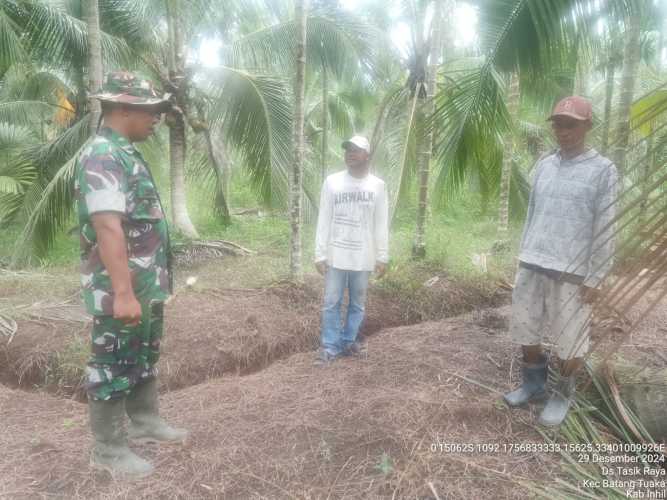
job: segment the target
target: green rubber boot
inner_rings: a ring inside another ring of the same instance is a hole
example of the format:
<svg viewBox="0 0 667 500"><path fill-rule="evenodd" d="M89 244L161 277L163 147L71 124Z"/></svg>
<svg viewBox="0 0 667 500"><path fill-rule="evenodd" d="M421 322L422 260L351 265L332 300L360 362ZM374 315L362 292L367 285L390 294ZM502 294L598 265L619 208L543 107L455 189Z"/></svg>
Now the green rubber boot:
<svg viewBox="0 0 667 500"><path fill-rule="evenodd" d="M523 405L531 401L540 400L546 398L546 389L548 362L546 356L541 356L537 364L530 364L524 363L522 370L523 379L522 384L516 389L504 395L505 402L511 407L515 407Z"/></svg>
<svg viewBox="0 0 667 500"><path fill-rule="evenodd" d="M539 423L544 426L553 427L560 425L565 419L571 405L574 399L576 382L575 375L566 376L558 375L558 381L553 393L548 401L539 418Z"/></svg>
<svg viewBox="0 0 667 500"><path fill-rule="evenodd" d="M89 400L90 425L93 433L94 441L91 466L109 471L114 477L119 476L133 478L145 477L153 471L153 466L130 450L127 444L127 438L124 427L125 414L124 399L118 399L105 401Z"/></svg>
<svg viewBox="0 0 667 500"><path fill-rule="evenodd" d="M157 380L153 378L135 386L126 400L126 408L130 421L128 432L130 439L145 442L165 442L184 441L188 435L187 430L174 428L168 425L159 415Z"/></svg>

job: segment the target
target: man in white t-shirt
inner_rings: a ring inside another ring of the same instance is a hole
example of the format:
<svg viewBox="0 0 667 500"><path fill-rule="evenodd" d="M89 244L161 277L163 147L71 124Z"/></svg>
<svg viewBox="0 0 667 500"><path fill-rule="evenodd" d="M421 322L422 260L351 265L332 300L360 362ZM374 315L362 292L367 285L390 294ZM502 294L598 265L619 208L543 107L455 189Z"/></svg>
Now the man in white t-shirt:
<svg viewBox="0 0 667 500"><path fill-rule="evenodd" d="M374 271L379 279L385 274L388 260L388 207L385 182L369 172L370 144L365 137L355 136L341 144L345 151L346 170L328 176L322 186L315 247L315 265L319 273L325 276L325 288L321 327L321 350L316 364L327 364L339 356L359 354L363 351L357 340L358 332L364 317L366 294L370 274ZM341 305L346 287L349 295L349 303L344 325L341 320Z"/></svg>

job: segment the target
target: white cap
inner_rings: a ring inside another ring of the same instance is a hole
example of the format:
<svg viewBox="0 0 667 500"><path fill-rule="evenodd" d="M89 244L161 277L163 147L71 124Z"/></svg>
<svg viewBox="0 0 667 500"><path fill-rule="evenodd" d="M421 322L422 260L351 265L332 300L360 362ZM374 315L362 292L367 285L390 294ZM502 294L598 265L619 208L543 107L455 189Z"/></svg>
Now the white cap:
<svg viewBox="0 0 667 500"><path fill-rule="evenodd" d="M356 135L347 140L342 143L342 148L346 149L350 144L356 147L365 151L370 154L370 143L366 137Z"/></svg>

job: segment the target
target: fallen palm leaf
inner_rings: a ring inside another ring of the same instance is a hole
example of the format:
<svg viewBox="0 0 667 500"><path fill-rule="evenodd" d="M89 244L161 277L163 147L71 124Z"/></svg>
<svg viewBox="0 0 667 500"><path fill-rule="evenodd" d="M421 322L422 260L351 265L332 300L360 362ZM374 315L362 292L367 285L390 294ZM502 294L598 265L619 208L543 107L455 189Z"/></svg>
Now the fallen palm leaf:
<svg viewBox="0 0 667 500"><path fill-rule="evenodd" d="M39 302L31 304L18 305L11 308L11 313L14 318L22 318L27 320L48 321L60 321L78 323L86 323L91 321L91 317L86 312L82 305L76 303L72 303L71 299L55 303Z"/></svg>
<svg viewBox="0 0 667 500"><path fill-rule="evenodd" d="M244 256L256 254L256 252L231 241L221 240L204 241L196 240L185 244L174 245L172 251L176 259L178 264L191 264L197 261L212 258L219 258L225 256Z"/></svg>
<svg viewBox="0 0 667 500"><path fill-rule="evenodd" d="M9 337L7 344L11 343L18 329L18 326L15 320L11 318L6 316L0 315L0 334Z"/></svg>

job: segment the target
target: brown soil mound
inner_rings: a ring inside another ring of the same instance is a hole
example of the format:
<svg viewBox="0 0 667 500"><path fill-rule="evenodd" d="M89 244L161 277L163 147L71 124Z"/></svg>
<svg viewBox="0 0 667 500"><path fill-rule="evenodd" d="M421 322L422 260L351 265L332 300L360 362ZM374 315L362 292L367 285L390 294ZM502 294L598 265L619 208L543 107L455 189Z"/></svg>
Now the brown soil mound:
<svg viewBox="0 0 667 500"><path fill-rule="evenodd" d="M137 451L154 462L158 471L148 479L132 483L112 482L106 473L90 471L86 454L90 444L84 407L43 395L0 389L0 417L4 432L0 433L0 497L27 498L48 496L75 498L435 498L434 489L441 498L525 498L534 496L516 483L521 480L552 481L559 472L559 457L553 454L509 453L506 444L543 441L531 426L534 409L511 411L499 403L496 391L505 391L511 384L512 348L505 335L490 327L482 334L478 324L487 320L473 315L448 320L386 330L370 338L368 359L344 359L324 368L312 367L313 353L296 354L262 371L243 377L228 377L167 394L162 399L163 414L174 423L191 429L191 437L184 446L138 447ZM473 448L470 452L445 451L445 443ZM477 452L476 445L499 446L498 452Z"/></svg>
<svg viewBox="0 0 667 500"><path fill-rule="evenodd" d="M54 355L62 351L64 347L79 338L83 341L88 335L88 326L84 324L77 324L59 321L43 321L19 320L17 332L10 345L6 343L4 338L0 340L0 383L14 387L18 386L28 388L35 386L48 386L53 382L49 378L50 368L53 364Z"/></svg>
<svg viewBox="0 0 667 500"><path fill-rule="evenodd" d="M310 280L306 285L298 286L287 284L255 289L188 290L180 293L166 309L166 323L161 362L162 384L169 389L183 388L228 373L245 374L268 366L271 362L297 352L311 351L317 347L319 336L319 320L322 284L320 280ZM19 321L19 330L11 344L0 342L0 382L10 386L24 388L45 387L54 392L83 396L81 385L82 368L88 353L89 324L58 321ZM405 317L392 300L372 291L367 306L367 316L361 334L369 335L383 328L405 324Z"/></svg>

